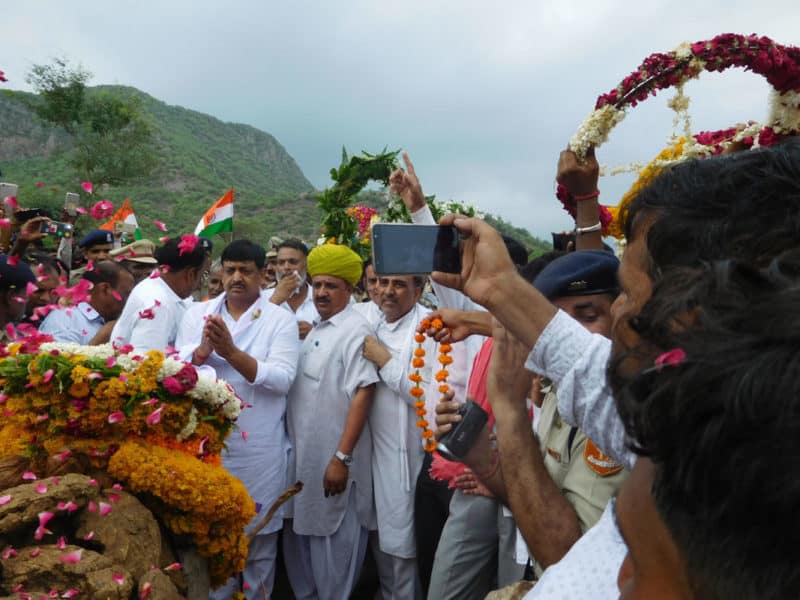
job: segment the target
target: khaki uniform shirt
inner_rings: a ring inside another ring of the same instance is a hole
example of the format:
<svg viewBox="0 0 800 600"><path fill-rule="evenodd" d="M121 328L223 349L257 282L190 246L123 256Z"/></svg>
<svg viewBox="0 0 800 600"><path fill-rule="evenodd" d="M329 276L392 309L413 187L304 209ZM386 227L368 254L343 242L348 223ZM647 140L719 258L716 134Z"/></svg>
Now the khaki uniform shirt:
<svg viewBox="0 0 800 600"><path fill-rule="evenodd" d="M603 454L583 432L562 421L558 413L558 401L554 385L543 386L544 398L537 433L542 450L546 469L576 512L582 532L592 527L599 519L608 502L616 493L628 475L622 464ZM541 572L537 567L537 575Z"/></svg>

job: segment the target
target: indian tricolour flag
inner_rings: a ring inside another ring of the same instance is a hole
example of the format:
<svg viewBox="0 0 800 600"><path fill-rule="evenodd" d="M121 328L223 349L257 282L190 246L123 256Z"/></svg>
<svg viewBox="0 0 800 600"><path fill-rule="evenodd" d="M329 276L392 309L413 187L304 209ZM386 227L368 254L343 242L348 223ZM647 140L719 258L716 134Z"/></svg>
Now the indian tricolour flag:
<svg viewBox="0 0 800 600"><path fill-rule="evenodd" d="M230 189L206 212L195 228L194 234L198 236L209 238L216 234L233 231L233 202L234 190Z"/></svg>
<svg viewBox="0 0 800 600"><path fill-rule="evenodd" d="M132 227L134 239L142 239L142 235L138 225L136 217L129 199L125 199L121 206L107 222L99 226L100 229L115 232L119 224L124 227L123 231Z"/></svg>

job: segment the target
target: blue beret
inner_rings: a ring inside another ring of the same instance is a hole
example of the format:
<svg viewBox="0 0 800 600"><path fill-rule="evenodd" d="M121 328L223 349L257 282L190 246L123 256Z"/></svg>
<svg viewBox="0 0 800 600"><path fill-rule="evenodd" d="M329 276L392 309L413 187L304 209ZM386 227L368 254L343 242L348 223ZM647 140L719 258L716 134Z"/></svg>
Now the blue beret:
<svg viewBox="0 0 800 600"><path fill-rule="evenodd" d="M12 289L24 289L28 283L36 283L36 278L29 266L21 260L16 266L8 264L6 255L0 255L0 291Z"/></svg>
<svg viewBox="0 0 800 600"><path fill-rule="evenodd" d="M583 250L569 253L556 259L546 266L534 280L533 285L545 296L550 300L560 297L600 294L606 293L617 294L619 287L617 277L619 261L612 253L602 250Z"/></svg>
<svg viewBox="0 0 800 600"><path fill-rule="evenodd" d="M112 232L103 230L94 230L85 235L79 243L79 247L84 248L102 244L113 244L114 239Z"/></svg>

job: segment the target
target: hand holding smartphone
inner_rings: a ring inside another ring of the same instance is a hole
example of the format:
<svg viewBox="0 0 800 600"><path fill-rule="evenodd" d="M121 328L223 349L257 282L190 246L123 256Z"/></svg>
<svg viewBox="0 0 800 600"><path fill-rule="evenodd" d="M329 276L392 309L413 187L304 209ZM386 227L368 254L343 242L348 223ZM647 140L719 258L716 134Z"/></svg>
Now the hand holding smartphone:
<svg viewBox="0 0 800 600"><path fill-rule="evenodd" d="M378 223L373 226L371 235L373 255L373 264L376 274L423 275L436 271L451 273L461 273L461 246L458 230L451 226L423 225L391 223Z"/></svg>

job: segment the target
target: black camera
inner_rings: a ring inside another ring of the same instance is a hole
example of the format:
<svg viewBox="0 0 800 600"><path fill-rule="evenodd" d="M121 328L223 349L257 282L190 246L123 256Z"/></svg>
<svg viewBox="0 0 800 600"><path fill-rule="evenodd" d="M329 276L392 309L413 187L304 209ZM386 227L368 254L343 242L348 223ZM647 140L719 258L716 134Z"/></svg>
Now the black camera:
<svg viewBox="0 0 800 600"><path fill-rule="evenodd" d="M475 402L470 400L460 406L457 412L463 419L454 425L452 429L440 438L437 449L444 458L451 461L461 462L472 446L489 419L487 412Z"/></svg>

